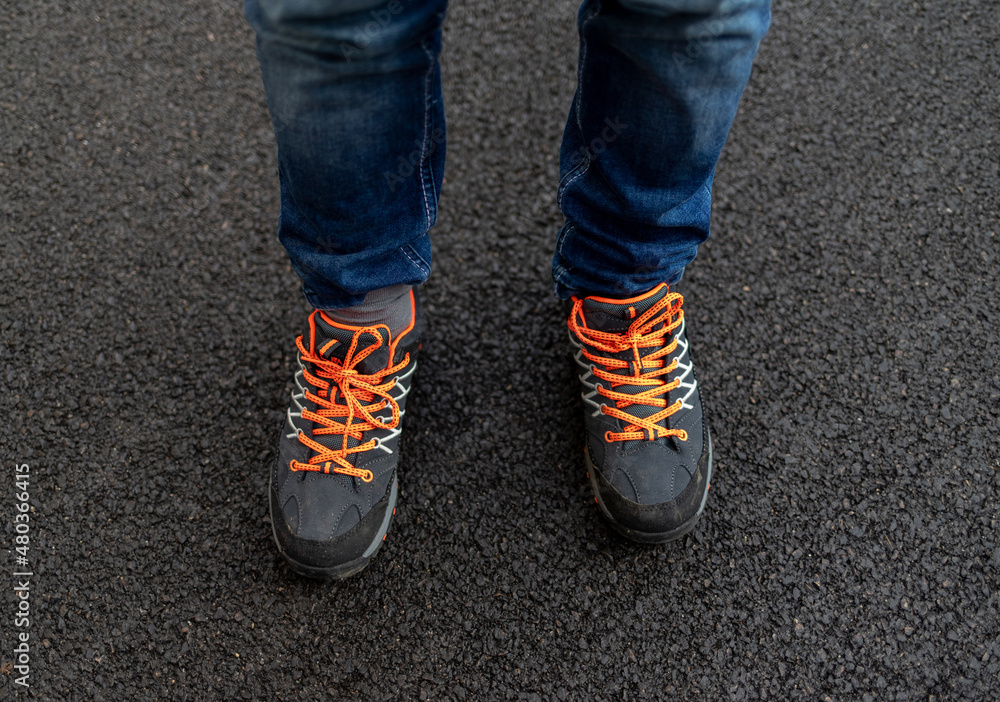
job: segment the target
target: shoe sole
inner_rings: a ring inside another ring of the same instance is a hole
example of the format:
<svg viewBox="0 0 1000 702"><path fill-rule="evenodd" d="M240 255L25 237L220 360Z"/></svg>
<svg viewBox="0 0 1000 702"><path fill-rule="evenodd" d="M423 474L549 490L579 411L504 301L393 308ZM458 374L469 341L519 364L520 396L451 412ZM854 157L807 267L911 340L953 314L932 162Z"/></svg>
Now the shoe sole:
<svg viewBox="0 0 1000 702"><path fill-rule="evenodd" d="M706 489L696 514L674 529L663 532L644 532L625 527L616 521L602 500L596 478L596 469L591 460L588 450L584 450L587 473L592 492L601 511L614 530L623 536L635 542L649 544L664 543L679 539L692 531L702 516L707 501L713 469L712 440L707 425L705 429L708 445L708 454L706 480Z"/></svg>
<svg viewBox="0 0 1000 702"><path fill-rule="evenodd" d="M341 580L351 577L365 568L381 548L393 519L398 495L398 477L394 476L389 497L389 503L386 508L386 515L375 538L360 558L346 563L325 567L308 565L297 561L286 553L282 547L277 534L274 515L271 515L272 534L279 552L292 570L301 575L323 580Z"/></svg>

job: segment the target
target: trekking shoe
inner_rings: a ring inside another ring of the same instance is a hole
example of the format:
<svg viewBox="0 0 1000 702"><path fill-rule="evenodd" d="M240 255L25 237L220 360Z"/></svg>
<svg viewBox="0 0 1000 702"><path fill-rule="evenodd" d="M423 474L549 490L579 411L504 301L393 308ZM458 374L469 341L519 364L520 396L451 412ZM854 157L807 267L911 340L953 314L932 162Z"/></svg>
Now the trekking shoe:
<svg viewBox="0 0 1000 702"><path fill-rule="evenodd" d="M395 339L387 326L351 327L334 322L319 310L309 315L309 332L297 339L299 369L279 444L277 463L269 487L270 514L275 541L284 558L296 573L319 578L345 578L363 569L382 545L395 511L398 492L397 475L401 424L414 370L421 322L417 295L411 291L411 322Z"/></svg>
<svg viewBox="0 0 1000 702"><path fill-rule="evenodd" d="M683 298L663 283L646 294L623 300L596 297L574 298L568 324L581 383L588 437L585 459L589 480L598 505L615 530L636 542L657 543L679 538L694 529L706 502L712 467L711 441L703 412L684 327Z"/></svg>

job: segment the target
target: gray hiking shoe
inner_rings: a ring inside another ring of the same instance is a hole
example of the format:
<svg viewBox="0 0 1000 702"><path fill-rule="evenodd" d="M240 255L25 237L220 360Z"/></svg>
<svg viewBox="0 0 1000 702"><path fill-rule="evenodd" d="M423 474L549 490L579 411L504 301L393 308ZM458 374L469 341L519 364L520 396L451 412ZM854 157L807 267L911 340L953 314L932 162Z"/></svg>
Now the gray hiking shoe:
<svg viewBox="0 0 1000 702"><path fill-rule="evenodd" d="M279 442L278 457L269 488L271 522L277 547L292 569L304 575L321 578L345 578L363 569L382 545L395 511L398 490L397 477L401 424L414 370L421 322L418 298L411 292L411 324L394 339L385 324L362 328L340 325L318 310L309 315L309 332L297 339L299 366L290 405Z"/></svg>
<svg viewBox="0 0 1000 702"><path fill-rule="evenodd" d="M621 300L596 297L574 298L568 325L582 389L588 438L585 457L589 480L600 509L618 532L635 541L653 543L677 539L693 529L705 507L712 467L711 442L685 334L682 296L662 284L640 296Z"/></svg>

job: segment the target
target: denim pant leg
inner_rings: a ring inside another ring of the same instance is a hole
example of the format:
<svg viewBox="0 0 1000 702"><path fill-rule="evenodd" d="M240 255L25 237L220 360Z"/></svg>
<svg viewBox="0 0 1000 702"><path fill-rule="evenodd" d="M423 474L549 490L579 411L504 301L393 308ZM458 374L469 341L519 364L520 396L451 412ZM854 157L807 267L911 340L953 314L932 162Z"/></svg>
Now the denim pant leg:
<svg viewBox="0 0 1000 702"><path fill-rule="evenodd" d="M278 232L310 304L322 310L359 304L368 291L393 285L422 283L429 275L431 254L428 232L435 222L445 156L445 128L438 59L446 0L246 0L245 12L257 35L258 55L277 143L281 202Z"/></svg>
<svg viewBox="0 0 1000 702"><path fill-rule="evenodd" d="M564 299L574 294L636 295L662 282L676 283L708 236L713 172L750 74L753 58L770 22L770 0L585 0L579 12L580 53L578 85L564 134L560 162L559 204L567 220L557 240L552 272L557 294Z"/></svg>

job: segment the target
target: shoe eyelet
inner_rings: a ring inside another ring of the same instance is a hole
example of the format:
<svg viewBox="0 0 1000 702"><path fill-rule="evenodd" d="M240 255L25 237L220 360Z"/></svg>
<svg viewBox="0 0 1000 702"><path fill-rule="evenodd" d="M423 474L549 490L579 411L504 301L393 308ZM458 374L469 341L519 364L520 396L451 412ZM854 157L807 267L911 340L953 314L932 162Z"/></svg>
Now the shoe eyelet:
<svg viewBox="0 0 1000 702"><path fill-rule="evenodd" d="M612 439L610 437L611 433L610 431L606 431L604 435L604 441L608 443L612 443Z"/></svg>

